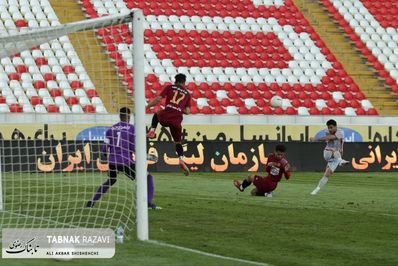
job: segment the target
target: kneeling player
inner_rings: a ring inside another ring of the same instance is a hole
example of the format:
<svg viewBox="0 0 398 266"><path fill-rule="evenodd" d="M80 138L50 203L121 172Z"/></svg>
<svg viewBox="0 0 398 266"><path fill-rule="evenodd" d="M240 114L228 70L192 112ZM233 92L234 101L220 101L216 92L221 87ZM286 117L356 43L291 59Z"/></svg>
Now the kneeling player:
<svg viewBox="0 0 398 266"><path fill-rule="evenodd" d="M269 175L265 177L256 175L250 175L241 183L237 180L234 181L234 185L242 192L249 186L253 183L255 187L251 192L251 196L261 196L272 197L272 193L276 188L282 177L283 174L287 180L291 175L290 167L288 161L284 157L286 149L284 145L278 144L275 149L275 152L270 154L266 165L266 171Z"/></svg>

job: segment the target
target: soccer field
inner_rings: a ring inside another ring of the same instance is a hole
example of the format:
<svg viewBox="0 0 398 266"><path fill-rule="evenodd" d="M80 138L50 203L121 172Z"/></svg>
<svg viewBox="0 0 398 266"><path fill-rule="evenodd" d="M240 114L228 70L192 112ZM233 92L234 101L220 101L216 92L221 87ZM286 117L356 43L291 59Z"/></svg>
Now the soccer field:
<svg viewBox="0 0 398 266"><path fill-rule="evenodd" d="M164 209L157 211L149 211L150 227L150 239L224 256L275 265L398 265L398 180L396 174L386 173L337 173L317 196L309 195L321 176L321 173L295 173L289 181L283 180L275 192L273 198L251 197L248 190L242 193L232 186L232 179L242 179L247 173L195 173L188 177L178 173L155 173L155 202ZM0 265L246 265L250 265L242 262L210 257L158 245L130 240L121 245L117 245L115 258L107 260L77 260L56 262L52 260L1 260ZM131 182L121 175L120 179L125 181L119 182L110 191L95 208L119 206L110 204L111 200L118 200L115 193L120 193L120 188ZM94 187L79 190L80 206L84 206L85 201L91 197ZM73 178L65 178L58 188L69 187L68 193L73 193L74 186L64 182L73 182ZM69 213L65 207L62 211L65 217L77 217L76 213ZM3 212L2 219L12 222L8 214ZM51 193L42 195L48 201L53 197ZM104 176L94 177L100 184ZM60 200L52 208L63 206ZM128 207L123 207L121 213L130 211ZM29 226L29 218L24 217L24 223ZM22 195L14 195L14 199L19 199ZM29 204L28 208L34 208L35 204Z"/></svg>

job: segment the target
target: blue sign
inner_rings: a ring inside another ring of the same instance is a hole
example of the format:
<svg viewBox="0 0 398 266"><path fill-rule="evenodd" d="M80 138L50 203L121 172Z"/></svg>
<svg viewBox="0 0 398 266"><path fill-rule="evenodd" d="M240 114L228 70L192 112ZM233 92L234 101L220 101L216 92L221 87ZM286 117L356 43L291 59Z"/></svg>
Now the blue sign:
<svg viewBox="0 0 398 266"><path fill-rule="evenodd" d="M86 140L91 141L95 141L104 140L106 132L109 128L108 126L97 126L95 127L87 128L77 134L76 140L80 140L84 141Z"/></svg>
<svg viewBox="0 0 398 266"><path fill-rule="evenodd" d="M363 142L363 139L360 133L352 129L348 128L339 127L339 129L343 130L344 134L344 141L347 142ZM328 131L329 130L325 129L320 131L315 135L315 138L318 139L327 135Z"/></svg>

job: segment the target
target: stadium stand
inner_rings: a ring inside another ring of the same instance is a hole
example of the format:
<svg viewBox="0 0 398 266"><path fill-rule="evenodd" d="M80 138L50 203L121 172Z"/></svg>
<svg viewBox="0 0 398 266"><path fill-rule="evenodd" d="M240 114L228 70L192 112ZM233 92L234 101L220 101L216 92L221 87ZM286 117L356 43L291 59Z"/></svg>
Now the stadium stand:
<svg viewBox="0 0 398 266"><path fill-rule="evenodd" d="M282 1L204 1L200 2L186 1L171 2L167 1L159 1L111 0L107 1L83 0L81 4L83 9L90 18L127 11L132 8L142 8L146 16L145 47L147 83L146 92L147 99L151 100L178 71L188 74L188 87L195 101L191 113L218 114L251 114L326 115L330 114L341 115L376 115L377 111L369 105L364 95L342 67L304 17L290 0ZM106 46L107 52L132 91L132 81L130 74L132 63L131 54L128 50L131 42L127 26L99 30L98 34ZM269 101L273 95L278 95L285 99L281 109L271 107Z"/></svg>
<svg viewBox="0 0 398 266"><path fill-rule="evenodd" d="M64 36L59 39L24 52L9 58L2 58L0 62L0 112L73 113L108 113L97 93L94 86L82 64L68 37ZM0 34L4 35L24 32L29 28L47 27L61 24L48 0L20 0L18 1L4 1L0 3Z"/></svg>
<svg viewBox="0 0 398 266"><path fill-rule="evenodd" d="M329 0L322 0L323 4L330 14L346 33L350 40L354 43L356 47L373 67L378 74L380 78L384 80L386 86L397 96L398 94L398 87L397 83L398 77L398 48L397 44L398 38L397 30L398 26L398 21L395 16L398 12L398 5L396 1L378 1L356 0L351 1Z"/></svg>
<svg viewBox="0 0 398 266"><path fill-rule="evenodd" d="M149 101L157 95L164 85L170 83L173 76L179 71L188 75L188 88L194 97L192 114L268 114L309 115L378 115L377 111L330 51L291 0L275 0L205 1L199 2L187 1L171 2L167 1L109 0L81 0L81 5L87 16L91 18L128 11L136 7L142 8L146 16L145 47L146 96ZM70 112L107 113L106 109L72 45L67 36L11 58L1 59L0 77L1 87L0 112ZM48 1L31 1L21 0L11 4L0 4L1 16L0 30L5 35L32 28L59 24L59 20ZM133 63L131 49L132 41L128 25L99 29L97 33L127 87L128 92L132 93L133 81L131 74ZM275 108L270 105L270 100L276 94L283 98L282 108Z"/></svg>

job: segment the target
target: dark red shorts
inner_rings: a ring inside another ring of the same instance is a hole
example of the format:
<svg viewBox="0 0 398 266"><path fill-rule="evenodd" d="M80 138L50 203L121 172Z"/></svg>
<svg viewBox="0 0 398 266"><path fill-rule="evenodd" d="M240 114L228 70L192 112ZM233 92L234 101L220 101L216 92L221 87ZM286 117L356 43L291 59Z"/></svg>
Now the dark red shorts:
<svg viewBox="0 0 398 266"><path fill-rule="evenodd" d="M172 135L174 141L177 142L181 142L182 138L182 128L181 123L183 118L182 113L177 112L168 110L169 109L165 109L160 111L157 113L159 123L163 126L165 127L169 127L171 135Z"/></svg>
<svg viewBox="0 0 398 266"><path fill-rule="evenodd" d="M257 189L257 192L261 194L272 192L277 187L277 183L272 181L272 180L267 177L259 176L255 175L253 183Z"/></svg>

